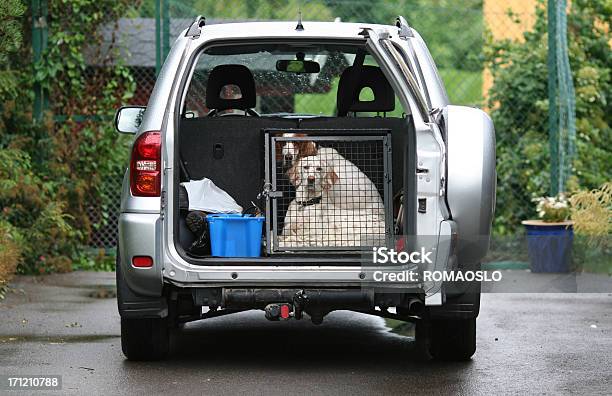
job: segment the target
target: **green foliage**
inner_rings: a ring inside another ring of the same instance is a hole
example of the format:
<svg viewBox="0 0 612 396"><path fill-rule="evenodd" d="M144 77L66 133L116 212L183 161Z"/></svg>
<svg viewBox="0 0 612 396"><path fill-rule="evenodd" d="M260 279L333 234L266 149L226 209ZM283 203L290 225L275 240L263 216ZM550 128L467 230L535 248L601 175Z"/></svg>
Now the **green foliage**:
<svg viewBox="0 0 612 396"><path fill-rule="evenodd" d="M20 20L26 10L20 0L3 0L0 4L0 103L15 97L18 92L18 74L12 70L8 69L10 56L16 52L20 48L22 41L21 23Z"/></svg>
<svg viewBox="0 0 612 396"><path fill-rule="evenodd" d="M0 213L0 300L4 297L8 283L12 277L22 256L23 239L19 230L5 219L4 197L15 189L15 172L13 160L18 163L23 159L20 153L16 153L0 150L0 209L3 209ZM17 95L19 82L19 72L9 69L11 57L17 52L22 42L22 36L20 20L26 9L19 0L7 0L0 3L0 110L5 111L6 107L6 102L12 99ZM0 119L0 133L3 125Z"/></svg>
<svg viewBox="0 0 612 396"><path fill-rule="evenodd" d="M51 101L54 113L66 116L67 120L56 123L49 140L53 148L54 165L54 179L62 183L58 193L66 203L66 209L73 218L83 238L81 242L86 242L93 229L88 210L101 209L102 192L105 179L111 176L118 177L124 168L128 151L126 139L121 139L114 131L110 121L115 109L131 97L135 89L135 84L127 68L116 63L116 49L105 42L100 27L110 25L135 4L128 0L62 0L50 3L50 43L41 63L35 66L35 79L51 92ZM114 31L109 42L114 43L116 39ZM85 120L77 119L84 116Z"/></svg>
<svg viewBox="0 0 612 396"><path fill-rule="evenodd" d="M25 11L25 7L20 0L4 0L0 5L0 65L5 66L8 60L8 53L14 52L20 47L22 40L22 35L20 23L20 19L23 15Z"/></svg>
<svg viewBox="0 0 612 396"><path fill-rule="evenodd" d="M72 268L75 270L100 271L115 271L116 257L114 254L109 254L103 249L92 249L90 250L82 251L80 256L72 262Z"/></svg>
<svg viewBox="0 0 612 396"><path fill-rule="evenodd" d="M541 1L537 9L537 19L533 30L525 33L523 42L505 40L496 42L490 40L486 48L486 57L494 78L494 85L489 93L489 103L497 134L497 166L498 182L495 230L499 233L513 233L517 228L521 220L536 217L535 208L529 203L532 197L546 195L550 185L550 161L548 140L547 37L546 12ZM568 21L568 38L571 68L576 89L577 155L573 164L573 175L568 186L568 191L580 187L588 189L597 187L609 179L612 138L610 127L612 82L610 77L611 53L609 44L610 34L604 22L610 21L611 11L606 0L591 1L579 0L572 1Z"/></svg>
<svg viewBox="0 0 612 396"><path fill-rule="evenodd" d="M473 106L480 106L483 101L483 94L482 90L483 84L483 75L482 70L474 71L455 69L439 69L439 73L443 81L451 103L458 105Z"/></svg>
<svg viewBox="0 0 612 396"><path fill-rule="evenodd" d="M344 21L394 24L397 15L403 15L411 26L417 30L426 42L438 67L443 68L463 70L482 70L482 53L484 25L483 18L482 0L466 0L459 2L448 0L359 0L354 1L340 0L326 0L325 2L332 10L332 15L340 17Z"/></svg>
<svg viewBox="0 0 612 396"><path fill-rule="evenodd" d="M397 16L401 14L406 18L410 25L416 28L426 41L439 67L443 68L474 71L482 69L483 58L482 53L484 25L483 18L482 0L466 0L459 2L448 0L247 0L228 0L224 1L204 0L169 0L170 9L169 14L170 18L192 18L197 14L203 15L209 20L283 20L296 21L300 9L304 21L332 21L337 17L346 22L394 24ZM155 3L151 1L144 3L138 13L141 17L155 18Z"/></svg>
<svg viewBox="0 0 612 396"><path fill-rule="evenodd" d="M20 246L21 235L10 223L0 220L0 300L3 299L9 283L16 269L21 255Z"/></svg>
<svg viewBox="0 0 612 396"><path fill-rule="evenodd" d="M612 233L612 181L604 184L598 189L578 191L570 197L572 217L574 224L574 229L577 234L595 238L599 238L609 240Z"/></svg>
<svg viewBox="0 0 612 396"><path fill-rule="evenodd" d="M54 257L64 257L74 252L76 246L74 241L79 239L77 233L69 224L69 217L64 211L64 202L54 200L59 186L56 182L42 179L39 175L34 172L29 154L19 149L13 148L6 148L0 151L0 206L2 210L0 214L0 223L7 224L21 237L13 239L22 255L21 270L25 272L45 272L49 269L45 262L47 256Z"/></svg>
<svg viewBox="0 0 612 396"><path fill-rule="evenodd" d="M135 84L127 68L116 63L115 35L105 39L102 34L104 26L110 26L138 3L127 0L58 0L49 2L49 43L39 62L34 65L34 79L29 71L32 60L29 48L21 47L7 65L7 71L18 80L19 92L31 92L32 82L38 82L50 95L51 109L44 122L34 123L31 118L32 95L18 95L3 103L0 123L0 221L5 221L20 232L21 272L70 271L73 261L82 262L84 256L80 247L87 243L92 230L99 225L90 223L91 217L104 221L104 216L90 210L103 210L105 202L103 183L111 177L119 178L125 168L128 141L114 133L111 120L115 109L132 96ZM4 3L0 8L0 17L4 17ZM30 25L19 23L17 31Z"/></svg>

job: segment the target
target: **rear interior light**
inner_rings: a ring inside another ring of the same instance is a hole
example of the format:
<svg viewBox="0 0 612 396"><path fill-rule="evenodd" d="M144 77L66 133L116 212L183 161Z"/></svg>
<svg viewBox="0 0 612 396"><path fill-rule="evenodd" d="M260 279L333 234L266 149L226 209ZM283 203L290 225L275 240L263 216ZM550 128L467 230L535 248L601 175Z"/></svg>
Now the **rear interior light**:
<svg viewBox="0 0 612 396"><path fill-rule="evenodd" d="M130 166L130 188L133 196L154 197L160 196L161 192L161 133L158 131L149 131L143 133L135 140L132 151Z"/></svg>
<svg viewBox="0 0 612 396"><path fill-rule="evenodd" d="M149 256L134 256L132 259L132 264L134 267L141 268L149 268L153 266L153 258Z"/></svg>

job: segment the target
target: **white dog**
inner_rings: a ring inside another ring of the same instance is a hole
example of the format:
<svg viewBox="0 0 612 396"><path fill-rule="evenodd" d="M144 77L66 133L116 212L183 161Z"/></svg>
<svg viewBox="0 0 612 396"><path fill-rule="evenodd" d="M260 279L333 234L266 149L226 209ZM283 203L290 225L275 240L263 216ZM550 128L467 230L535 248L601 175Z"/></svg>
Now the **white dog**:
<svg viewBox="0 0 612 396"><path fill-rule="evenodd" d="M284 168L293 165L299 160L304 157L317 155L331 167L337 176L330 193L330 199L333 204L342 209L357 210L369 210L380 219L384 219L384 207L382 199L374 183L354 164L339 153L336 149L329 147L318 147L314 141L304 140L284 142L279 152L282 158ZM305 134L285 133L282 137L305 137Z"/></svg>
<svg viewBox="0 0 612 396"><path fill-rule="evenodd" d="M361 208L355 205L344 207L340 204L343 196L340 189L335 191L338 186L346 186L333 166L334 160L326 161L323 157L325 153L321 153L314 156L301 157L288 172L289 179L296 189L296 197L290 204L285 217L283 230L280 239L280 247L286 248L290 247L311 246L323 247L330 246L359 246L368 244L365 238L377 240L370 243L378 242L385 236L384 223L384 210L382 210L382 200L380 206L382 214L377 210L373 211L365 206ZM344 170L341 174L345 175L348 171Z"/></svg>
<svg viewBox="0 0 612 396"><path fill-rule="evenodd" d="M320 147L317 152L317 156L321 157L334 171L337 176L337 181L330 190L330 201L336 206L342 209L345 209L370 212L374 216L380 220L384 220L384 205L378 190L372 181L354 164L342 156L336 149L328 147Z"/></svg>

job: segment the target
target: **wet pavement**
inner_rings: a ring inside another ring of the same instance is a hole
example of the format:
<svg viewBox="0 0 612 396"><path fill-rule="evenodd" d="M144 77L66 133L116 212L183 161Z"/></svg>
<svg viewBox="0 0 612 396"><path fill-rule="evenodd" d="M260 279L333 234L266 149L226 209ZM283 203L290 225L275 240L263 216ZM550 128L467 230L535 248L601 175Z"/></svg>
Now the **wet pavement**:
<svg viewBox="0 0 612 396"><path fill-rule="evenodd" d="M0 303L0 375L36 374L63 375L63 394L288 394L522 394L612 394L612 293L483 294L478 327L478 350L471 361L459 363L422 363L417 360L410 326L401 326L375 317L343 311L330 314L322 325L316 326L306 321L267 322L261 312L253 311L189 324L172 335L172 355L167 361L140 363L126 361L121 353L118 316L113 288L114 273L79 272L65 275L17 278L6 299ZM508 271L507 276L522 277L529 275ZM61 394L46 390L43 394Z"/></svg>

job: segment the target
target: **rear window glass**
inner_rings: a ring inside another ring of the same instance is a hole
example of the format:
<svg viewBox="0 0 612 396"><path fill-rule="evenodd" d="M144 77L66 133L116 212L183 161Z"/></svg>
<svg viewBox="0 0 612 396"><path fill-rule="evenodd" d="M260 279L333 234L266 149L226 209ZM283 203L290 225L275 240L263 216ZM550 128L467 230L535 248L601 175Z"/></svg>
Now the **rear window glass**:
<svg viewBox="0 0 612 396"><path fill-rule="evenodd" d="M333 116L337 114L336 104L339 78L345 68L353 64L359 48L355 46L327 45L285 45L236 45L209 48L198 56L186 94L183 110L183 115L187 117L201 117L207 115L212 109L207 108L206 99L207 87L211 70L219 65L242 65L249 69L255 81L256 101L254 109L260 114L275 115L293 114L308 115ZM305 73L301 74L277 70L277 61L302 59L318 63L321 70L317 73ZM226 84L219 95L223 99L241 98L242 94L239 87L233 84ZM369 88L364 88L359 94L359 100L373 100L373 94ZM401 116L402 110L396 97L395 110L387 115ZM375 60L370 55L366 55L364 64L378 66ZM241 112L234 110L224 110L232 112Z"/></svg>

